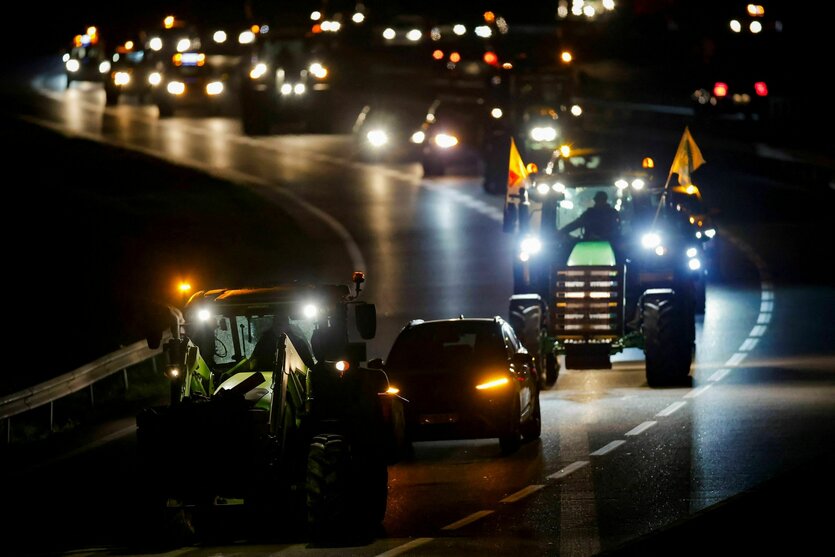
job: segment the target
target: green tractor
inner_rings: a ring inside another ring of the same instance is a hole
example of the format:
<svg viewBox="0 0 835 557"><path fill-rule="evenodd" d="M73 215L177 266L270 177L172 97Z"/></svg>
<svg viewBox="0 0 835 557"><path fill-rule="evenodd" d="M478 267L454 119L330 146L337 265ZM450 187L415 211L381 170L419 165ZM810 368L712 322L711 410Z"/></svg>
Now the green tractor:
<svg viewBox="0 0 835 557"><path fill-rule="evenodd" d="M531 188L524 188L506 204L504 230L518 236L519 250L514 262L514 295L510 297L509 320L530 351L539 355L541 382L549 387L557 381L559 370L558 355L563 355L566 369L611 369L611 356L629 347L644 349L647 383L653 387L688 383L695 342L695 317L700 288L704 288L700 257L701 245L695 240L687 218L670 203L664 190L652 187L647 170L628 171L613 154L597 149L565 149L557 151L543 174L536 175ZM582 216L595 199L606 203L617 222L608 234L596 234Z"/></svg>
<svg viewBox="0 0 835 557"><path fill-rule="evenodd" d="M137 417L138 456L144 479L145 513L165 535L210 535L224 512L267 520L267 530L279 531L282 524L294 534L306 528L314 542L371 534L383 521L387 503L388 465L396 461L403 430L401 400L383 372L360 366L366 359L365 342L351 342L348 337L374 338L376 327L376 306L357 300L364 274L354 273L354 294L347 285L288 284L262 288L208 290L194 293L181 311L169 307L164 315L171 323L171 336L164 345L171 392L169 405L146 408ZM161 344L161 328L153 326L147 340L151 348Z"/></svg>

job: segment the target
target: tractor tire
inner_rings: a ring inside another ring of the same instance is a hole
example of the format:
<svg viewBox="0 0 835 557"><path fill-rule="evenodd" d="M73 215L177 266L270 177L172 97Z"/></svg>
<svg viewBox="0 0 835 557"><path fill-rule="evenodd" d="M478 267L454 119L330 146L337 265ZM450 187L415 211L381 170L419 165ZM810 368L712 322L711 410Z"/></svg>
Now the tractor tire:
<svg viewBox="0 0 835 557"><path fill-rule="evenodd" d="M540 438L542 426L541 419L541 408L539 396L538 391L534 399L534 406L533 413L529 420L522 425L522 437L523 441L528 442L533 441Z"/></svg>
<svg viewBox="0 0 835 557"><path fill-rule="evenodd" d="M645 343L646 377L650 387L680 385L688 382L693 353L693 340L692 335L695 321L691 303L679 296L672 294L646 300L643 307L643 332Z"/></svg>
<svg viewBox="0 0 835 557"><path fill-rule="evenodd" d="M347 440L340 435L325 434L314 437L310 445L306 478L307 514L311 538L315 543L341 538L346 532L346 528L351 515L351 477L350 447Z"/></svg>

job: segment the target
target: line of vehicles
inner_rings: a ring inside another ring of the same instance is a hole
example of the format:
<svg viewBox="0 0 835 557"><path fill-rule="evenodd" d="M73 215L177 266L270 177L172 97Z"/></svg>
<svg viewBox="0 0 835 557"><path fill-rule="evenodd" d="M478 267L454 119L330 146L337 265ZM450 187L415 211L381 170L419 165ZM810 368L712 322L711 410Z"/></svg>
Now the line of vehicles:
<svg viewBox="0 0 835 557"><path fill-rule="evenodd" d="M237 508L290 530L305 528L316 543L372 535L386 514L389 466L412 454L413 442L442 439L497 439L501 454L510 454L542 435L540 392L557 384L561 364L570 370L611 368L611 355L633 346L644 350L649 386L680 385L688 379L694 349L696 315L704 310L710 240L716 231L695 184L662 188L652 157L634 159L582 143L583 109L577 102L571 55L545 40L549 61L536 60L538 51L506 49L507 22L488 11L465 50L455 41L423 40L412 30L383 29L383 47L424 45L428 82L419 85L393 77L396 64L382 69L371 61L377 52L356 50L336 41L335 20L319 12L302 34L256 25L233 30L191 25L170 15L161 26L120 44L107 56L96 29L88 29L65 59L68 83L84 79L103 82L107 105L118 104L125 94L156 105L163 118L189 102L216 109L235 97L245 134L259 135L279 129L331 131L340 111L350 114L359 156L372 161L396 157L417 158L426 177L439 176L461 165L479 166L487 193L508 193L510 145L518 146L528 162L529 181L507 198L503 228L519 240L507 315L410 321L398 334L385 360L368 358L364 343L376 333L376 306L359 299L365 276L355 272L352 285L294 284L202 290L181 308L162 308L149 318L148 346L159 346L164 328L172 334L164 346L170 403L145 409L137 417L138 452L143 473L145 514L154 533L211 531L215 515ZM439 37L468 33L466 24L453 24L438 31ZM606 227L593 220L594 208L614 219Z"/></svg>

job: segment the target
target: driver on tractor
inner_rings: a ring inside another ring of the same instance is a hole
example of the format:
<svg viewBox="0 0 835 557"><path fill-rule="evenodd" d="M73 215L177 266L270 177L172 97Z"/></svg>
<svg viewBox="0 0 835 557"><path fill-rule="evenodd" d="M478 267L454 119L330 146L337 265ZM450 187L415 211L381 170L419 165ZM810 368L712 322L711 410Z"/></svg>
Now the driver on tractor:
<svg viewBox="0 0 835 557"><path fill-rule="evenodd" d="M561 228L559 232L566 235L579 228L583 228L583 240L589 241L594 240L602 240L613 242L617 240L620 234L620 213L608 203L608 196L605 191L601 190L596 192L593 198L595 204L583 212L578 218Z"/></svg>

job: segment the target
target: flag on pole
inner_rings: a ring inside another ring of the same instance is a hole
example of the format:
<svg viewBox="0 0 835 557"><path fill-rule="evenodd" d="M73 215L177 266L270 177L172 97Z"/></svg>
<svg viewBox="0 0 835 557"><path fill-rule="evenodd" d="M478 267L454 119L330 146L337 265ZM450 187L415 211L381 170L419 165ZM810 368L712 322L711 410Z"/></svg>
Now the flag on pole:
<svg viewBox="0 0 835 557"><path fill-rule="evenodd" d="M706 162L703 157L690 132L688 127L686 126L670 169L667 182L669 183L670 176L674 173L678 174L679 185L684 186L692 185L690 174Z"/></svg>
<svg viewBox="0 0 835 557"><path fill-rule="evenodd" d="M507 188L507 199L514 195L518 195L528 176L527 169L516 146L513 138L511 137L510 151L509 156L509 164Z"/></svg>

